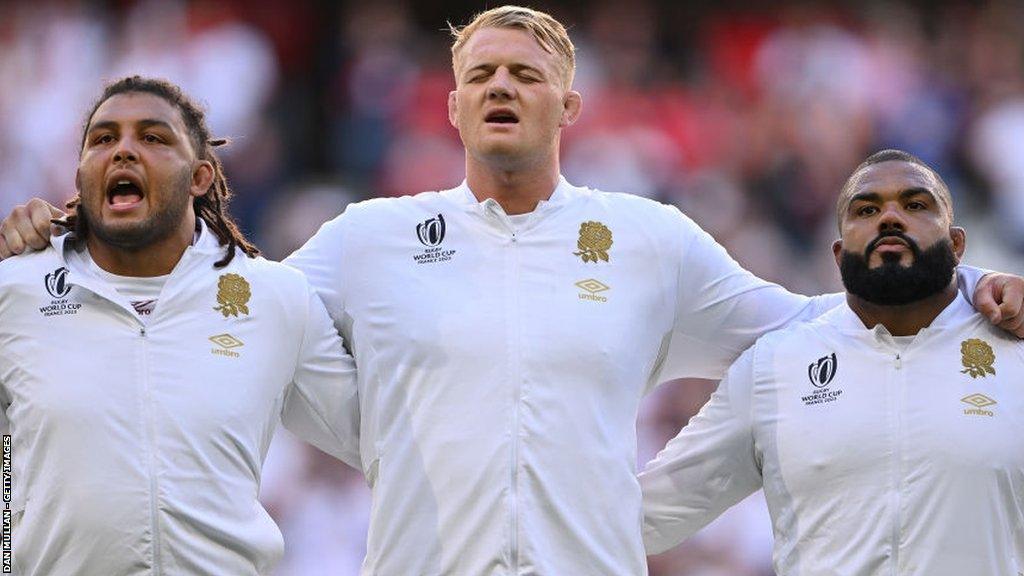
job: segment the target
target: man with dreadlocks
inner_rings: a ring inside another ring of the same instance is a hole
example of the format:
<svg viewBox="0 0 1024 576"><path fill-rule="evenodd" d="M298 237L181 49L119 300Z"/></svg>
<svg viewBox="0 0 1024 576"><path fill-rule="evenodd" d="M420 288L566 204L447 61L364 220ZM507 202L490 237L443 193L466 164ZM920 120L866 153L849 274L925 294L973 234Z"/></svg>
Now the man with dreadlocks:
<svg viewBox="0 0 1024 576"><path fill-rule="evenodd" d="M279 418L296 434L350 464L358 465L358 403L353 364L320 300L299 272L261 258L224 211L230 192L213 147L224 142L210 138L202 112L176 87L164 81L130 77L109 85L88 116L82 140L71 234L56 239L45 251L0 263L0 425L11 436L13 459L11 512L14 572L27 575L88 574L267 574L283 553L281 534L257 500L262 462Z"/></svg>

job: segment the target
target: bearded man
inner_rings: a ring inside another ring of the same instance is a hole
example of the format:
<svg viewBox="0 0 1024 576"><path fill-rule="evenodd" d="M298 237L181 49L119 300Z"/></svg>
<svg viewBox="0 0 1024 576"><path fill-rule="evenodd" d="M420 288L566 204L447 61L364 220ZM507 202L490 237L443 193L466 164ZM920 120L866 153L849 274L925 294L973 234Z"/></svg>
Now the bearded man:
<svg viewBox="0 0 1024 576"><path fill-rule="evenodd" d="M644 538L649 554L669 549L758 488L764 487L775 534L774 567L779 576L850 575L946 576L1020 574L1024 555L1024 452L1018 442L1024 427L1024 344L993 327L958 294L954 270L965 250L965 231L953 225L952 199L944 180L921 160L902 151L885 150L871 156L848 178L837 207L840 236L833 248L846 290L846 303L818 318L764 336L735 362L709 403L640 475L644 496Z"/></svg>
<svg viewBox="0 0 1024 576"><path fill-rule="evenodd" d="M259 575L269 574L284 552L280 531L257 500L262 464L278 422L340 459L358 466L359 405L354 366L318 297L300 272L261 258L224 210L230 191L213 147L224 142L211 138L201 109L174 84L131 76L108 85L86 119L76 180L79 193L72 230L42 251L0 263L0 427L11 447L12 501L4 513L4 541L14 536L1 570L26 576L206 574Z"/></svg>

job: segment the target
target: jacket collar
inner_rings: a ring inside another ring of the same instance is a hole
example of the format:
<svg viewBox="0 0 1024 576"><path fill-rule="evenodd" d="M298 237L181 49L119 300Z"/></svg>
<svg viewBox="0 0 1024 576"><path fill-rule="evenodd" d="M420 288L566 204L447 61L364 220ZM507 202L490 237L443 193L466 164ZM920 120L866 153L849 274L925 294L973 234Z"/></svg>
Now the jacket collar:
<svg viewBox="0 0 1024 576"><path fill-rule="evenodd" d="M831 311L822 316L822 320L838 328L845 333L852 333L873 334L877 338L887 336L891 338L887 329L881 324L869 329L844 299L842 304ZM976 319L977 313L958 290L956 296L932 322L929 326L922 329L918 334L954 327Z"/></svg>
<svg viewBox="0 0 1024 576"><path fill-rule="evenodd" d="M172 270L161 294L161 306L167 308L167 300L188 284L187 278L196 270L202 268L212 269L213 261L221 257L225 248L208 228L204 221L197 219L197 237L193 244L188 246ZM72 251L85 249L76 239L74 235L70 233L52 239L51 244L55 249L60 262L67 270L67 282L79 286L115 303L130 313L133 318L136 318L129 304L115 289L102 279L82 268L80 259L69 258Z"/></svg>
<svg viewBox="0 0 1024 576"><path fill-rule="evenodd" d="M175 268L179 267L182 261L191 253L205 256L214 255L225 250L213 232L209 230L208 226L202 218L197 218L197 236L193 244L187 247ZM67 255L70 250L86 249L78 241L74 233L69 233L51 238L51 244L56 251L62 263L66 266L68 262Z"/></svg>
<svg viewBox="0 0 1024 576"><path fill-rule="evenodd" d="M540 201L532 214L544 214L560 207L579 194L584 190L569 183L561 174L555 188L548 199ZM470 211L483 211L497 204L496 200L488 199L482 202L477 199L465 179L460 185L454 188L440 192L442 196Z"/></svg>

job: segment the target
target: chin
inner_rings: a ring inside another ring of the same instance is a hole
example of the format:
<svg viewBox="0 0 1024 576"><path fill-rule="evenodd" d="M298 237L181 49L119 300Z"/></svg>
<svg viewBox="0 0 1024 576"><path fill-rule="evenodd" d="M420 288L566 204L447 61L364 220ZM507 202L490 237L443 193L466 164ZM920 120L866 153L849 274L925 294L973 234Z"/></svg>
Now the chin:
<svg viewBox="0 0 1024 576"><path fill-rule="evenodd" d="M876 270L885 267L893 267L908 268L914 265L914 259L912 255L906 254L890 254L878 255L877 258L873 257L873 261L869 269Z"/></svg>
<svg viewBox="0 0 1024 576"><path fill-rule="evenodd" d="M483 139L478 148L483 155L493 155L497 154L504 155L514 154L523 147L518 139L509 137L506 135L495 135Z"/></svg>
<svg viewBox="0 0 1024 576"><path fill-rule="evenodd" d="M108 223L100 227L94 227L92 231L94 235L101 240L109 244L123 248L138 248L146 246L149 242L151 235L149 223L144 221L139 222L121 223L112 225Z"/></svg>
<svg viewBox="0 0 1024 576"><path fill-rule="evenodd" d="M478 150L472 155L483 163L488 165L501 167L508 166L513 167L522 164L526 156L519 147L513 146L485 146Z"/></svg>

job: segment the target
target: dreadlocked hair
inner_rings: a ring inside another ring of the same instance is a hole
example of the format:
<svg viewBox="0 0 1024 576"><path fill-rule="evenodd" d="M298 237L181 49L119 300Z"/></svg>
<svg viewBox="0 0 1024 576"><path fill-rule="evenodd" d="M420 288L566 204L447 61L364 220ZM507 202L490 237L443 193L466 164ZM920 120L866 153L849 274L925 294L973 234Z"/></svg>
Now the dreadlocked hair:
<svg viewBox="0 0 1024 576"><path fill-rule="evenodd" d="M232 195L221 161L213 149L230 143L227 139L211 137L203 109L176 85L166 80L143 77L136 75L123 78L107 85L102 94L92 107L84 124L80 149L84 146L87 131L94 115L99 107L111 97L121 94L141 93L154 95L166 101L179 111L186 127L193 147L199 159L208 161L213 165L214 178L206 194L193 199L193 206L196 216L204 221L222 246L226 246L226 255L214 264L215 268L224 268L234 259L236 246L251 259L259 254L259 250L246 238L226 210ZM78 217L77 209L81 202L81 197L77 195L66 204L70 214L62 224L73 230L80 239L88 233L85 219Z"/></svg>

